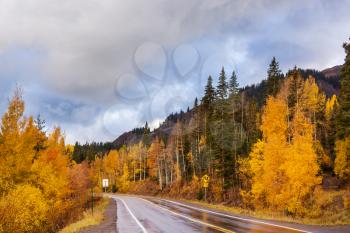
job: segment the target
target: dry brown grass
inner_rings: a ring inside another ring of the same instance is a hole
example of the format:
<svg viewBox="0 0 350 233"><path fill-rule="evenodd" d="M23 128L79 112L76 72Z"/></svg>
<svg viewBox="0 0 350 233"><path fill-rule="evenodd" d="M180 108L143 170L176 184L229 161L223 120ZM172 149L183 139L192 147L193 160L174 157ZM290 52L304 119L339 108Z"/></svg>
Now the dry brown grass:
<svg viewBox="0 0 350 233"><path fill-rule="evenodd" d="M317 225L335 225L350 224L350 188L345 188L338 190L324 190L321 186L317 187L314 193L313 198L308 205L308 211L306 215L302 217L294 217L287 215L283 212L272 209L261 209L253 210L234 206L238 203L231 202L227 203L222 203L211 196L210 199L214 203L209 203L196 200L197 193L200 188L196 182L186 184L174 183L172 186L160 191L156 181L146 180L141 182L137 182L130 187L132 187L129 193L140 195L156 196L164 198L169 198L175 200L179 200L190 203L197 204L204 207L225 211L235 214L254 217L269 220L277 220L295 223ZM215 192L212 189L211 192Z"/></svg>
<svg viewBox="0 0 350 233"><path fill-rule="evenodd" d="M94 214L92 216L92 212L91 209L87 210L83 213L83 218L80 220L67 226L60 231L59 233L74 233L79 231L83 228L94 225L96 225L100 224L104 217L104 213L107 206L108 206L109 200L108 198L103 198L99 203L94 210Z"/></svg>
<svg viewBox="0 0 350 233"><path fill-rule="evenodd" d="M316 225L341 225L350 224L350 209L344 209L336 213L332 212L325 212L320 216L316 218L305 217L303 218L298 218L285 215L283 212L278 212L271 210L265 209L267 210L255 210L255 211L237 207L228 206L220 204L214 204L203 202L204 201L188 200L182 199L181 201L190 203L198 205L204 207L228 212L234 214L242 215L261 219L272 220L277 220L294 223Z"/></svg>

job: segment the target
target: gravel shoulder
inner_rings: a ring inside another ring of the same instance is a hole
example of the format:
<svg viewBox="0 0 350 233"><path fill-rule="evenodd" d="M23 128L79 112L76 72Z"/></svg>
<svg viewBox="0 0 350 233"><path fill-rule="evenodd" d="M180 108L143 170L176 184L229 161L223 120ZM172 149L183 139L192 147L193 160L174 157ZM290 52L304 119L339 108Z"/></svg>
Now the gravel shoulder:
<svg viewBox="0 0 350 233"><path fill-rule="evenodd" d="M110 197L109 202L104 214L104 218L101 224L84 228L83 229L78 232L80 233L117 233L116 227L117 215L117 205L115 200L111 198Z"/></svg>

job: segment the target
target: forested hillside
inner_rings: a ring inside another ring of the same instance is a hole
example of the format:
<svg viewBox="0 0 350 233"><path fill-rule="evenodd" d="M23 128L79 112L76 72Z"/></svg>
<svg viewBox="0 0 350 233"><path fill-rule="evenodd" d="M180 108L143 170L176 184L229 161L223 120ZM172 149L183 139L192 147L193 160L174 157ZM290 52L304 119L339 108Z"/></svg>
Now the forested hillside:
<svg viewBox="0 0 350 233"><path fill-rule="evenodd" d="M193 108L169 116L160 127L151 132L147 125L124 134L114 142L108 153L103 153L88 160L93 167L101 167L103 175L112 181L112 191L156 194L161 193L171 196L202 199L204 194L201 185L201 177L206 174L211 178L207 200L214 202L224 202L250 209L272 209L296 216L316 217L340 211L348 211L350 200L349 191L350 167L350 132L349 105L350 101L349 72L350 67L349 44L344 44L346 55L345 64L321 72L295 68L284 74L280 70L278 62L273 58L267 72L267 79L256 85L239 88L236 73L227 74L223 67L219 74L218 83L214 84L211 76L208 77L204 95L200 100L195 98Z"/></svg>

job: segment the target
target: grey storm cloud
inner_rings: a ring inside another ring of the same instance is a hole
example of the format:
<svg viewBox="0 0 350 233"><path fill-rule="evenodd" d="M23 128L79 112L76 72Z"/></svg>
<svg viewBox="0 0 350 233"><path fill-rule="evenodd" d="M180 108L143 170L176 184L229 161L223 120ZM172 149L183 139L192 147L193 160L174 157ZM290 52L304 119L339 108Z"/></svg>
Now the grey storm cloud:
<svg viewBox="0 0 350 233"><path fill-rule="evenodd" d="M83 0L64 1L42 0L25 1L15 0L2 0L0 6L0 98L9 91L17 82L23 86L30 113L34 114L42 112L50 123L61 125L65 130L68 141L110 140L127 129L138 126L147 120L155 126L170 112L180 108L184 109L193 103L193 98L200 97L206 79L209 74L216 76L221 66L227 67L228 71L236 70L242 85L256 83L265 78L267 66L272 56L277 57L284 71L295 65L320 69L341 63L344 55L340 44L348 38L350 31L350 15L347 10L350 9L350 1L287 1L219 0L167 1L163 0L145 1ZM4 109L4 104L0 101L0 108Z"/></svg>

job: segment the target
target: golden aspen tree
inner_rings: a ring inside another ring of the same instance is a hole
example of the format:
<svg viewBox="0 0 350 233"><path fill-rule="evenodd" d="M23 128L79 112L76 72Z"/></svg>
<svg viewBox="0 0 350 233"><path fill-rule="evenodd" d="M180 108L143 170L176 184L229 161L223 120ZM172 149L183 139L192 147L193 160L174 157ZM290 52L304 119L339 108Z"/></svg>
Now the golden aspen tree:
<svg viewBox="0 0 350 233"><path fill-rule="evenodd" d="M337 176L345 181L350 181L350 136L342 140L337 140L336 143L335 152L336 150L336 156L334 166L334 171Z"/></svg>
<svg viewBox="0 0 350 233"><path fill-rule="evenodd" d="M337 103L337 99L336 95L334 95L329 99L327 99L326 103L325 112L325 116L327 121L330 121L331 118L335 107Z"/></svg>
<svg viewBox="0 0 350 233"><path fill-rule="evenodd" d="M127 192L129 188L130 184L129 178L130 179L129 175L129 171L128 164L126 163L124 163L123 168L123 173L119 180L120 184L119 185L120 188L118 189L122 192Z"/></svg>
<svg viewBox="0 0 350 233"><path fill-rule="evenodd" d="M157 138L151 143L150 147L148 151L147 163L148 171L149 176L153 177L157 177L158 175L158 167L157 163L158 157L160 153L160 144L158 138Z"/></svg>
<svg viewBox="0 0 350 233"><path fill-rule="evenodd" d="M298 215L302 215L306 212L303 203L312 192L314 187L322 181L317 175L319 171L316 152L314 148L314 143L313 134L315 129L314 125L310 123L310 119L306 118L303 111L307 107L300 98L299 104L294 106L294 113L292 118L292 122L288 122L288 108L285 96L280 92L276 98L270 96L267 100L262 119L261 129L263 133L263 138L254 145L252 151L249 156L249 166L245 166L251 170L244 172L252 177L252 181L251 193L242 192L244 198L250 200L252 197L255 207L268 207L283 210L287 210L292 213ZM282 88L284 91L285 84ZM287 138L287 131L289 135Z"/></svg>
<svg viewBox="0 0 350 233"><path fill-rule="evenodd" d="M276 206L280 205L281 200L280 196L285 180L284 174L280 167L285 161L285 155L287 144L287 134L286 136L287 128L287 106L285 101L271 97L270 96L267 100L262 119L261 129L263 133L263 139L255 144L250 155L250 164L253 176L252 185L252 194L256 202L268 203L269 205Z"/></svg>
<svg viewBox="0 0 350 233"><path fill-rule="evenodd" d="M302 110L309 119L311 119L315 127L317 127L317 113L323 111L323 106L325 105L325 101L326 97L325 96L319 89L314 77L310 76L304 83L302 93L301 101L300 105ZM315 128L314 133L314 140L317 140L317 128Z"/></svg>
<svg viewBox="0 0 350 233"><path fill-rule="evenodd" d="M27 122L23 115L24 111L24 102L22 98L22 94L21 89L17 88L14 95L10 101L7 110L4 114L1 120L0 145L0 193L6 192L12 188L13 188L15 184L21 182L26 176L29 167L32 161L29 162L31 153L28 154L27 148L23 148L23 139L22 135Z"/></svg>
<svg viewBox="0 0 350 233"><path fill-rule="evenodd" d="M90 164L89 175L89 179L91 183L91 187L92 187L94 192L96 192L100 190L102 190L102 179L103 165L103 161L100 157L96 157L94 161Z"/></svg>
<svg viewBox="0 0 350 233"><path fill-rule="evenodd" d="M154 178L157 176L160 189L164 188L163 187L163 170L165 170L165 165L164 156L165 154L164 145L163 141L158 139L158 137L156 137L153 141L148 151L148 155L147 164L148 162L149 175Z"/></svg>
<svg viewBox="0 0 350 233"><path fill-rule="evenodd" d="M241 170L245 177L251 178L252 187L251 188L251 193L247 193L244 189L241 193L244 199L250 201L253 197L255 206L260 206L262 207L267 205L266 198L265 194L267 190L266 190L263 182L262 181L262 177L264 173L264 150L265 142L259 139L253 146L252 150L249 155L249 160L246 162L241 160L240 172Z"/></svg>
<svg viewBox="0 0 350 233"><path fill-rule="evenodd" d="M117 179L122 173L122 172L120 169L119 171L120 167L119 155L117 150L111 150L103 159L103 169L105 173L105 174L109 179L112 185L118 186L117 185Z"/></svg>
<svg viewBox="0 0 350 233"><path fill-rule="evenodd" d="M281 196L285 203L286 207L289 212L300 216L304 215L306 210L303 204L308 196L312 192L314 187L321 182L321 178L318 177L319 167L315 150L313 146L313 133L315 128L298 108L293 119L292 126L293 140L287 151L285 161L281 168L285 172L287 179L282 192Z"/></svg>
<svg viewBox="0 0 350 233"><path fill-rule="evenodd" d="M137 175L141 176L142 171L141 170L142 162L140 157L141 155L141 148L140 144L135 144L129 147L129 158L131 161L130 163L131 165L133 180L135 183Z"/></svg>

